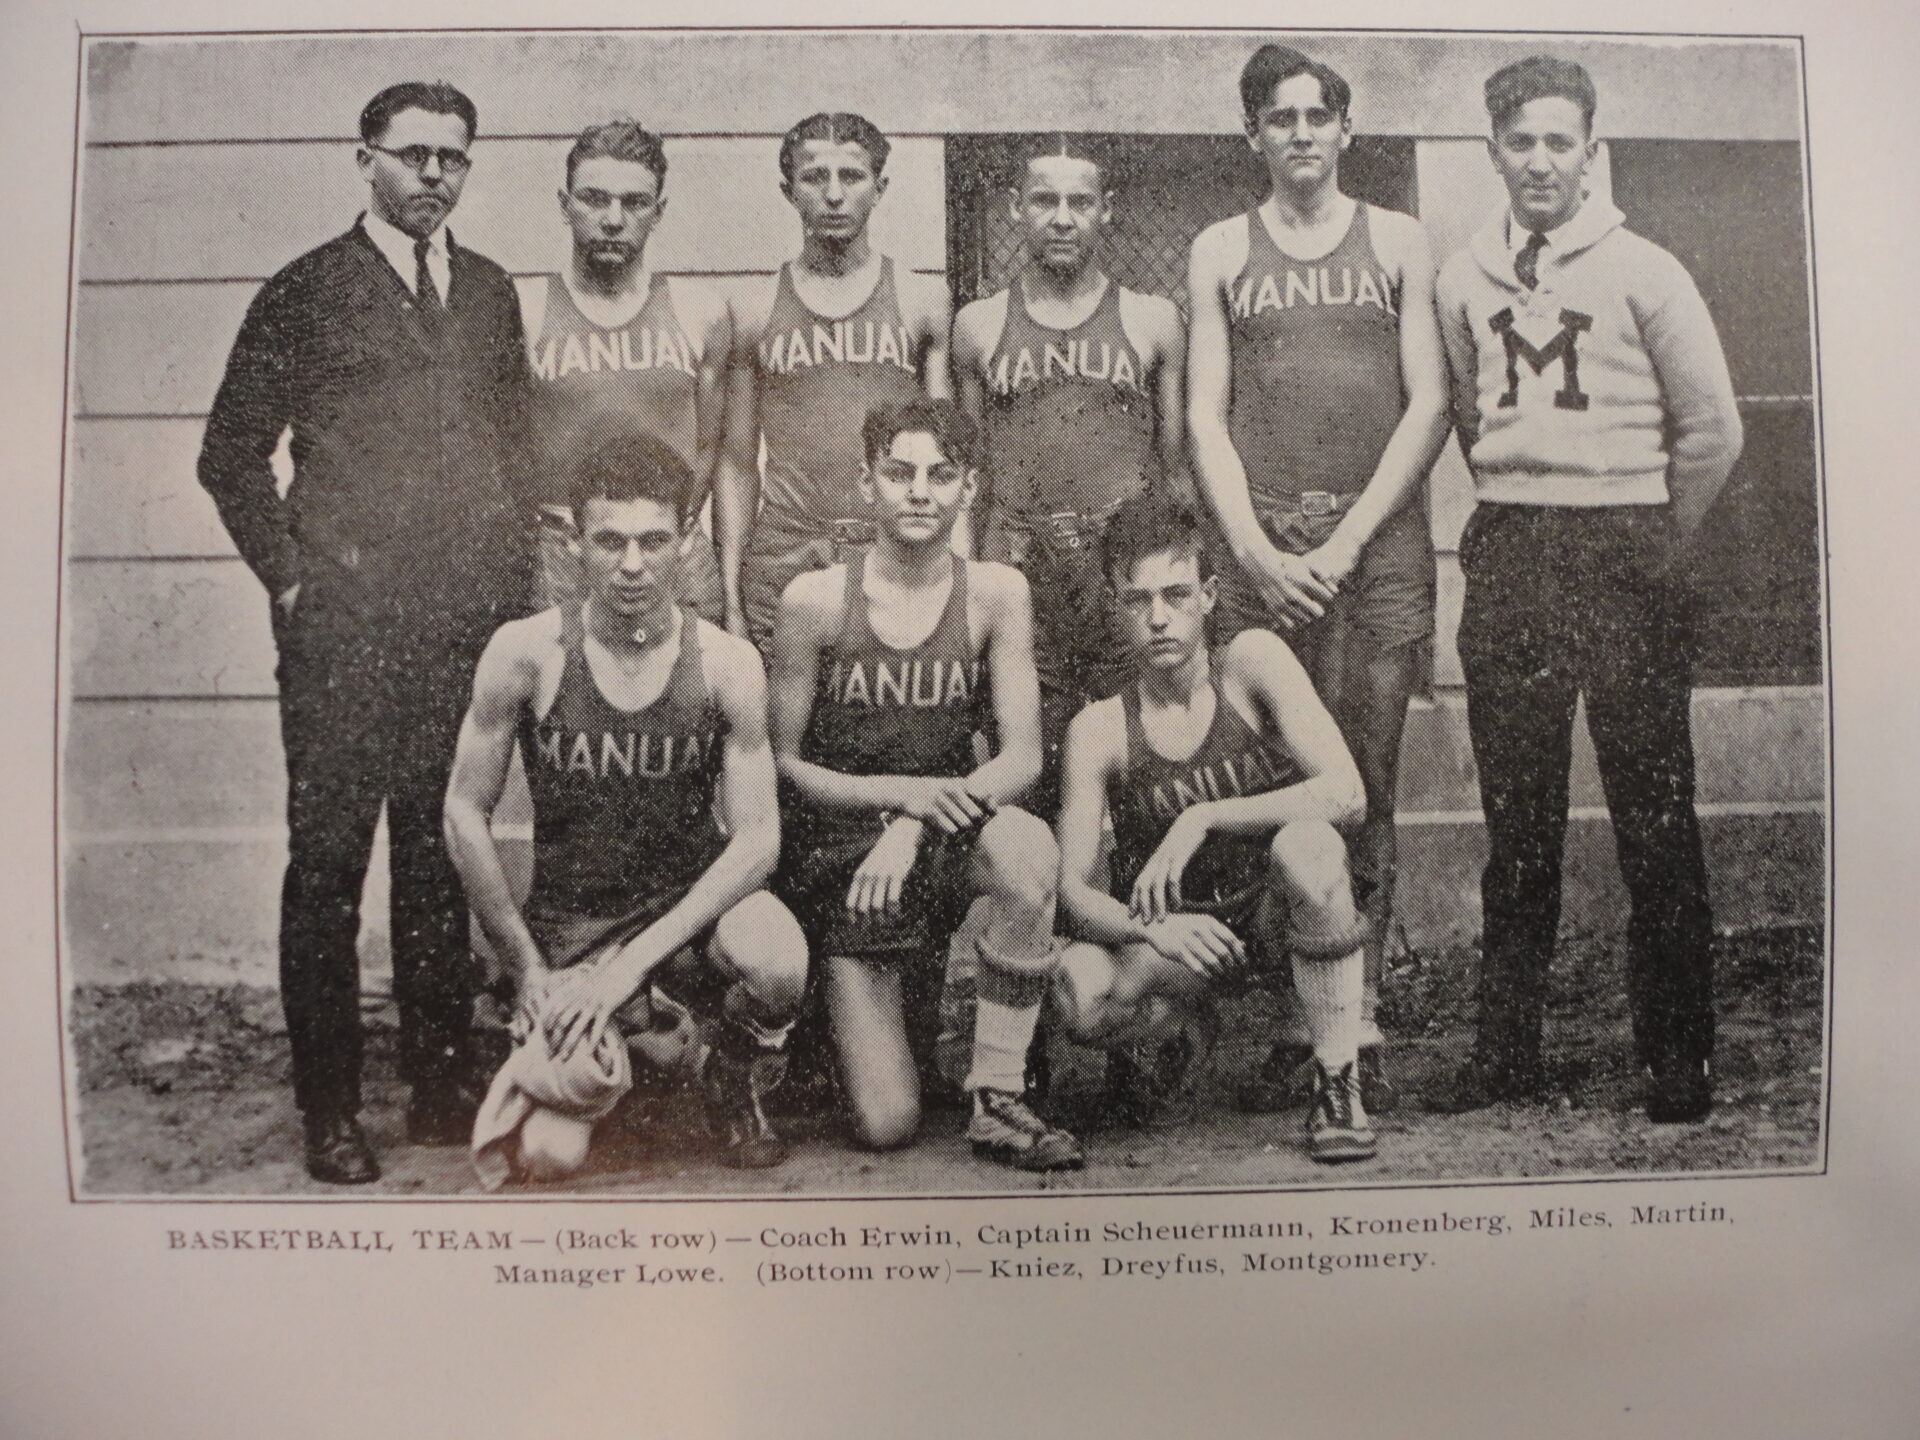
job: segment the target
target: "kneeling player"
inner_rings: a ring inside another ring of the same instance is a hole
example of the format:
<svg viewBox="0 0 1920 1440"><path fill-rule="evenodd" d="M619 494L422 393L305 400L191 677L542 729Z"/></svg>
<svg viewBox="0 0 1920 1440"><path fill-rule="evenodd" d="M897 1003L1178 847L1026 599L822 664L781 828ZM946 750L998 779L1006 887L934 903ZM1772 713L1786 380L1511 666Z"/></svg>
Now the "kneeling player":
<svg viewBox="0 0 1920 1440"><path fill-rule="evenodd" d="M774 868L779 846L774 767L765 729L765 675L753 647L676 604L683 512L694 478L676 451L655 437L636 435L605 442L578 461L570 498L589 597L501 627L480 662L443 813L450 849L482 927L519 983L520 1048L540 1066L590 1065L607 1041L649 1026L656 986L722 992L721 1015L705 1076L710 1118L726 1141L728 1163L751 1168L777 1164L786 1154L761 1105L784 1071L784 1043L805 986L805 942L789 911L760 887ZM512 1142L522 1175L549 1180L580 1166L585 1157L595 1109L524 1103L513 1109L512 1135L475 1138ZM526 911L515 903L489 827L518 738L534 807L534 880Z"/></svg>
<svg viewBox="0 0 1920 1440"><path fill-rule="evenodd" d="M1312 1158L1326 1162L1369 1158L1376 1149L1356 1075L1365 926L1354 904L1344 839L1335 827L1357 821L1365 806L1361 778L1334 723L1290 649L1269 631L1246 630L1216 655L1204 639L1217 588L1193 511L1164 497L1143 496L1124 505L1108 525L1103 558L1136 658L1136 682L1081 711L1067 732L1061 820L1062 896L1072 926L1085 941L1067 948L1055 992L1067 1031L1077 1039L1127 1056L1194 1053L1193 1034L1210 1035L1209 993L1253 967L1276 965L1288 950L1315 1054L1315 1092L1308 1125ZM1114 834L1111 891L1095 887L1104 817ZM1162 1094L1178 1081L1164 1074L1154 1077Z"/></svg>
<svg viewBox="0 0 1920 1440"><path fill-rule="evenodd" d="M828 1007L856 1135L864 1145L886 1149L910 1142L919 1120L919 1086L908 1039L901 961L939 964L971 897L985 895L988 911L977 944L980 965L969 1089L973 1111L968 1133L975 1152L1028 1171L1079 1167L1084 1157L1076 1139L1039 1118L1025 1101L1025 1056L1057 957L1053 929L1058 861L1052 835L1041 821L1009 804L1032 784L1039 770L1037 680L1032 655L1031 604L1026 580L1010 567L955 557L949 536L975 489L975 426L951 401L914 400L874 410L866 419L860 493L874 514L874 545L843 564L799 576L783 592L776 632L772 724L779 766L796 793L783 882L826 965ZM999 736L999 753L976 766L973 737L990 727Z"/></svg>

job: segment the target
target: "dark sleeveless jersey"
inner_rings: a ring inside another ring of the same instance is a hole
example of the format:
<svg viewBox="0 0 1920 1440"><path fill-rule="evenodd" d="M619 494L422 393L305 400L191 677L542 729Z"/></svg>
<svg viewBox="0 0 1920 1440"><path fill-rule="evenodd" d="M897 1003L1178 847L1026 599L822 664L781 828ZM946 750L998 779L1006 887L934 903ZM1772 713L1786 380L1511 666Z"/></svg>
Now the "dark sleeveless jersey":
<svg viewBox="0 0 1920 1440"><path fill-rule="evenodd" d="M899 305L892 258L883 256L875 289L855 311L843 318L822 317L808 307L794 289L791 263L780 268L775 298L758 348L761 423L766 449L763 496L766 507L795 517L825 520L866 516L868 510L857 491L862 455L862 424L870 408L898 403L921 393L913 340Z"/></svg>
<svg viewBox="0 0 1920 1440"><path fill-rule="evenodd" d="M1126 766L1107 781L1107 801L1115 838L1112 893L1125 896L1179 814L1196 803L1275 791L1299 782L1303 776L1290 755L1264 737L1231 705L1215 679L1210 681L1215 691L1215 712L1200 747L1186 760L1168 760L1153 750L1143 727L1138 686L1129 685L1119 692L1125 715ZM1181 884L1186 910L1204 908L1236 898L1265 877L1267 842L1249 835L1212 834L1189 863Z"/></svg>
<svg viewBox="0 0 1920 1440"><path fill-rule="evenodd" d="M1371 238L1370 206L1358 203L1346 234L1331 253L1314 261L1296 261L1280 251L1257 209L1245 216L1249 256L1230 290L1232 385L1229 431L1256 501L1313 491L1351 493L1365 488L1404 409L1399 346L1399 288L1377 257Z"/></svg>
<svg viewBox="0 0 1920 1440"><path fill-rule="evenodd" d="M1154 406L1145 360L1128 339L1121 320L1119 283L1111 281L1088 318L1069 330L1051 329L1032 318L1017 279L1007 290L1005 323L987 366L989 464L996 512L1021 528L1032 528L1051 515L1101 516L1147 487L1158 470Z"/></svg>
<svg viewBox="0 0 1920 1440"><path fill-rule="evenodd" d="M726 844L712 809L725 725L702 671L698 618L683 608L679 654L660 698L635 712L617 708L601 694L584 653L583 607L562 610L563 673L553 703L543 717L523 716L519 740L534 808L535 875L528 910L548 914L605 917L627 914L648 897L684 891L712 864Z"/></svg>
<svg viewBox="0 0 1920 1440"><path fill-rule="evenodd" d="M801 757L842 773L861 775L959 776L974 770L973 735L989 722L985 668L972 642L968 621L968 563L955 557L950 595L937 624L921 645L900 650L883 642L872 630L863 584L867 553L862 550L848 560L843 620L839 634L821 655L818 687L801 750ZM812 836L870 831L872 817L845 811L819 811L812 816Z"/></svg>
<svg viewBox="0 0 1920 1440"><path fill-rule="evenodd" d="M584 448L607 436L636 430L661 438L697 470L696 413L698 350L676 312L666 276L655 276L644 305L629 323L607 330L585 316L562 278L556 275L548 279L546 308L541 327L529 346L534 381L530 401L538 468L534 481L538 500L559 506L568 503L570 460Z"/></svg>

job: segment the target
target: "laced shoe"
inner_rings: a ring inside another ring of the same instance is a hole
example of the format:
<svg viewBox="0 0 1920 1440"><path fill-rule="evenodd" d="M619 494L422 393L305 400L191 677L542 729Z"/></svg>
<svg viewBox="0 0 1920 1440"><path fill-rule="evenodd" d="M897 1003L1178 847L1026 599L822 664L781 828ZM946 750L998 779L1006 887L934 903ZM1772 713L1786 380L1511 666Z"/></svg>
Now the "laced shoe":
<svg viewBox="0 0 1920 1440"><path fill-rule="evenodd" d="M1019 1170L1039 1172L1082 1168L1085 1160L1084 1150L1073 1134L1047 1123L1030 1108L1023 1095L985 1088L975 1091L976 1104L967 1135L975 1154Z"/></svg>
<svg viewBox="0 0 1920 1440"><path fill-rule="evenodd" d="M1376 1140L1364 1109L1356 1063L1350 1063L1330 1072L1316 1060L1314 1067L1315 1094L1308 1120L1309 1154L1316 1162L1333 1163L1369 1159L1376 1154Z"/></svg>
<svg viewBox="0 0 1920 1440"><path fill-rule="evenodd" d="M783 1080L788 1063L783 1051L762 1050L748 1059L719 1047L709 1053L703 1079L709 1127L724 1144L723 1161L732 1168L753 1169L776 1167L787 1158L788 1148L770 1124L765 1112L765 1102Z"/></svg>

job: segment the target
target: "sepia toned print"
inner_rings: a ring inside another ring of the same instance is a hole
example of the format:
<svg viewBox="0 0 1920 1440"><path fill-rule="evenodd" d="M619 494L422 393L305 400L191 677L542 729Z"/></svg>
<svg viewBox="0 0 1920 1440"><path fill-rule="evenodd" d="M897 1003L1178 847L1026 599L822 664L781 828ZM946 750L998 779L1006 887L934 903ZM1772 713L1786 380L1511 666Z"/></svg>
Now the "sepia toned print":
<svg viewBox="0 0 1920 1440"><path fill-rule="evenodd" d="M1110 31L96 37L86 42L64 563L61 946L78 1196L813 1196L1224 1189L1818 1170L1824 1164L1828 741L1815 373L1798 48L1791 41Z"/></svg>

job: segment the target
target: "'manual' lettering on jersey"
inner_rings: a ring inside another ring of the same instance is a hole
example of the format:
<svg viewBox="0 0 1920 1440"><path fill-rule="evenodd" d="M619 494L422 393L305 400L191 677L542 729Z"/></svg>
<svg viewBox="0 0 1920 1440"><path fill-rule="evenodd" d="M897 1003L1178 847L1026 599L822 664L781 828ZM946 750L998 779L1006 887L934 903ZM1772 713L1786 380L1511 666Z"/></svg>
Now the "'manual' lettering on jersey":
<svg viewBox="0 0 1920 1440"><path fill-rule="evenodd" d="M836 660L826 682L826 693L832 701L844 705L929 709L969 703L979 682L980 662L919 658L897 661Z"/></svg>
<svg viewBox="0 0 1920 1440"><path fill-rule="evenodd" d="M688 338L669 329L594 331L583 338L576 333L550 339L533 354L532 367L537 378L550 381L578 374L674 368L690 376L698 375Z"/></svg>
<svg viewBox="0 0 1920 1440"><path fill-rule="evenodd" d="M1149 801L1157 818L1169 823L1194 804L1272 791L1291 781L1292 773L1279 756L1265 750L1251 749L1238 756L1224 758L1209 765L1192 769L1154 786Z"/></svg>
<svg viewBox="0 0 1920 1440"><path fill-rule="evenodd" d="M1510 408L1518 404L1519 376L1518 363L1523 357L1536 375L1543 374L1547 366L1557 360L1562 366L1562 384L1552 401L1557 408L1580 411L1588 409L1589 397L1579 388L1577 338L1592 327L1593 317L1573 310L1562 310L1559 315L1560 329L1544 348L1536 348L1516 330L1514 311L1509 307L1492 316L1488 324L1504 343L1507 389L1497 402L1499 407Z"/></svg>
<svg viewBox="0 0 1920 1440"><path fill-rule="evenodd" d="M1097 341L1071 339L1042 345L1038 359L1033 345L1022 345L1018 349L1001 354L989 378L995 394L1003 397L1032 385L1057 378L1104 381L1116 387L1140 391L1141 384L1134 358L1128 349L1105 340Z"/></svg>
<svg viewBox="0 0 1920 1440"><path fill-rule="evenodd" d="M1390 314L1397 314L1397 304L1393 285L1386 271L1343 265L1335 269L1331 267L1294 266L1285 271L1284 282L1272 272L1243 278L1233 294L1233 317L1243 319L1270 310L1283 310L1300 306L1375 306Z"/></svg>
<svg viewBox="0 0 1920 1440"><path fill-rule="evenodd" d="M569 730L542 724L536 737L540 765L565 774L583 774L594 780L623 779L659 779L700 768L712 736L700 734L666 735Z"/></svg>
<svg viewBox="0 0 1920 1440"><path fill-rule="evenodd" d="M838 319L828 324L814 323L810 331L797 325L789 332L775 334L763 340L759 347L762 371L771 374L785 374L804 366L817 366L828 363L891 365L917 374L911 334L905 325L888 325L869 319L858 320Z"/></svg>

